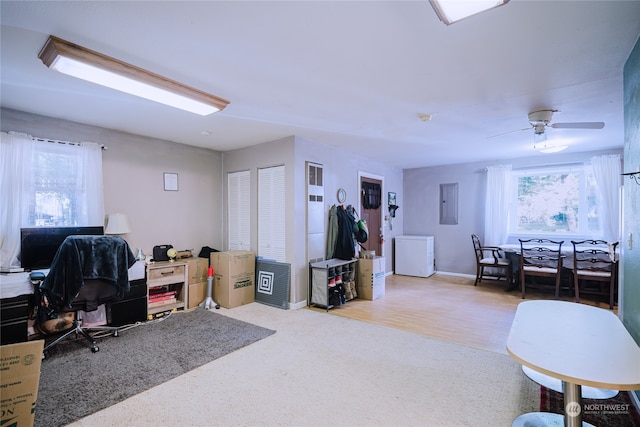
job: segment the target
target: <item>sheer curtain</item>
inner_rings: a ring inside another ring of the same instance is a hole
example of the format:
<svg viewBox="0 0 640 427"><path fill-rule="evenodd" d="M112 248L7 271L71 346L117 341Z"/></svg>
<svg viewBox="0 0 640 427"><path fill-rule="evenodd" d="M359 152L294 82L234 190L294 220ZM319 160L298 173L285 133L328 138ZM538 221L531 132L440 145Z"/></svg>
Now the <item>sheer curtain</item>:
<svg viewBox="0 0 640 427"><path fill-rule="evenodd" d="M102 182L102 151L100 145L92 143L70 144L35 140L30 136L25 134L1 132L0 137L0 189L2 202L0 206L0 266L4 268L12 266L19 266L20 238L20 228L34 226L75 226L104 225L103 187ZM64 201L60 202L60 196L64 196ZM50 209L55 206L55 213Z"/></svg>
<svg viewBox="0 0 640 427"><path fill-rule="evenodd" d="M604 240L611 242L618 241L620 237L619 224L620 195L619 190L621 182L621 159L619 155L595 156L591 160L594 177L596 182L599 202L598 205L598 211L600 219L600 227L602 234Z"/></svg>
<svg viewBox="0 0 640 427"><path fill-rule="evenodd" d="M498 166L492 166L487 168L487 188L485 202L485 217L484 244L487 246L497 246L506 243L508 234L509 216L511 197L511 177L512 165L500 165Z"/></svg>

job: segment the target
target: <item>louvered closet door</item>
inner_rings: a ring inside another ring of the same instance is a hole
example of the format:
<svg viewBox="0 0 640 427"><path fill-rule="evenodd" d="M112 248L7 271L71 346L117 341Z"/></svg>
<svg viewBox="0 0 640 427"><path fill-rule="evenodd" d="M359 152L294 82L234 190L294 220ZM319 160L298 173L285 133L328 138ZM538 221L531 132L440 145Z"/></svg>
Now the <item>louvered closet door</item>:
<svg viewBox="0 0 640 427"><path fill-rule="evenodd" d="M273 259L279 262L286 262L285 241L286 241L285 224L285 170L284 166L277 166L275 167L263 168L258 170L258 251L257 255L269 259Z"/></svg>
<svg viewBox="0 0 640 427"><path fill-rule="evenodd" d="M228 174L228 213L229 233L228 237L229 245L229 250L250 250L250 171L242 171Z"/></svg>

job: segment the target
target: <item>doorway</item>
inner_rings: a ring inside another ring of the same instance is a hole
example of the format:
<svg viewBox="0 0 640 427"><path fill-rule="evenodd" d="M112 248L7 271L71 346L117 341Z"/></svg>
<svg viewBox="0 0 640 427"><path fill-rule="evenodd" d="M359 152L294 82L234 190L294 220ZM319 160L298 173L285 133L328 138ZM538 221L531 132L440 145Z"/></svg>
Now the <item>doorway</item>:
<svg viewBox="0 0 640 427"><path fill-rule="evenodd" d="M360 218L365 220L367 224L369 234L367 241L361 245L367 250L375 251L376 256L384 256L382 249L383 232L382 223L382 208L384 201L382 187L382 179L362 175L360 178L360 192L361 196L360 201Z"/></svg>

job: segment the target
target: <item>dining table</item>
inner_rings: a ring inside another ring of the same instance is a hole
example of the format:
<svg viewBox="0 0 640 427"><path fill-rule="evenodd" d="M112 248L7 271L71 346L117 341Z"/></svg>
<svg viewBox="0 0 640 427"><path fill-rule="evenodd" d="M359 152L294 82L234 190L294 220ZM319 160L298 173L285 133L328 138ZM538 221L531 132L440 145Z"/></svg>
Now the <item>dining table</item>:
<svg viewBox="0 0 640 427"><path fill-rule="evenodd" d="M507 353L522 365L544 374L561 380L564 396L564 415L539 412L524 414L514 420L513 426L562 425L573 427L587 425L582 423L582 386L621 391L640 390L640 348L618 316L611 311L580 303L551 300L533 300L523 302L518 305L506 345Z"/></svg>

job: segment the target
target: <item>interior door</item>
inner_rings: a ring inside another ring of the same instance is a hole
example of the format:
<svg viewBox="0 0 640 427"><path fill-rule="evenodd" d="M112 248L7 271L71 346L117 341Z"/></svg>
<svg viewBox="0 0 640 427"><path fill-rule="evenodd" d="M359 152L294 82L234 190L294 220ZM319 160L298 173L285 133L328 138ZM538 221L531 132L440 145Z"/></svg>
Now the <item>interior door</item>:
<svg viewBox="0 0 640 427"><path fill-rule="evenodd" d="M368 227L369 234L367 242L361 245L367 250L374 250L377 257L382 255L382 243L383 235L381 210L384 204L382 189L382 181L376 179L362 176L360 184L361 202L361 209L360 218L365 219Z"/></svg>

